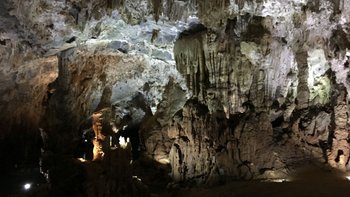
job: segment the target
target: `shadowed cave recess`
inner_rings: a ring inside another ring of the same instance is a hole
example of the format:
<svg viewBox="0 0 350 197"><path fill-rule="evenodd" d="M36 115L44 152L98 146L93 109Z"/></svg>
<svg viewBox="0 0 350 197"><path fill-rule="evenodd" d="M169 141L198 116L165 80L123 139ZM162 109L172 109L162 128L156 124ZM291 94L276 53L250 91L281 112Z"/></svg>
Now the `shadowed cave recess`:
<svg viewBox="0 0 350 197"><path fill-rule="evenodd" d="M0 196L87 196L92 197L131 196L278 196L284 190L286 196L349 196L350 184L346 179L350 170L350 106L349 101L350 79L350 0L97 0L93 1L77 0L1 0L0 8Z"/></svg>

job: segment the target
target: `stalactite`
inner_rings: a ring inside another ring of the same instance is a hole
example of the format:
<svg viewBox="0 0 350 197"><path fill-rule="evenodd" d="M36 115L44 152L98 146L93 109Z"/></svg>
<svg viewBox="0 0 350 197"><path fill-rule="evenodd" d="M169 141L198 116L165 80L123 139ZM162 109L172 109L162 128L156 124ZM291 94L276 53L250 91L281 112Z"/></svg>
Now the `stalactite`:
<svg viewBox="0 0 350 197"><path fill-rule="evenodd" d="M197 1L198 13L199 17L204 25L213 29L219 29L226 26L226 19L222 19L227 17L224 16L228 16L228 6L230 5L230 1L228 0L205 0L201 1Z"/></svg>
<svg viewBox="0 0 350 197"><path fill-rule="evenodd" d="M162 0L152 0L154 18L157 23L159 19L160 14L161 16L162 8Z"/></svg>
<svg viewBox="0 0 350 197"><path fill-rule="evenodd" d="M203 78L204 72L203 63L204 59L203 54L202 37L202 33L198 33L198 34L178 40L175 45L174 49L175 59L177 63L177 67L179 71L183 74L189 78L188 83L189 89L193 91L193 94L196 96L203 97L199 95L201 91L200 86L204 83Z"/></svg>
<svg viewBox="0 0 350 197"><path fill-rule="evenodd" d="M245 0L235 0L235 4L237 4L239 8L239 9L243 9Z"/></svg>
<svg viewBox="0 0 350 197"><path fill-rule="evenodd" d="M107 2L106 1L107 6L106 4L107 8L112 9L113 9L114 0L106 0Z"/></svg>
<svg viewBox="0 0 350 197"><path fill-rule="evenodd" d="M298 66L298 81L299 79L298 88L298 94L297 96L298 108L306 108L308 105L309 100L309 96L308 79L308 72L307 55L307 51L306 51L301 50L296 53L296 59Z"/></svg>

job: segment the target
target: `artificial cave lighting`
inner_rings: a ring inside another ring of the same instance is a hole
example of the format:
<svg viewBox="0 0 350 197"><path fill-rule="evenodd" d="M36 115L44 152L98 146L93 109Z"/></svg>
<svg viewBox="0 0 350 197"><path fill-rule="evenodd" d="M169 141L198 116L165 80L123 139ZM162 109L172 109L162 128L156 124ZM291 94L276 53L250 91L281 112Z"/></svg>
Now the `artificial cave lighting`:
<svg viewBox="0 0 350 197"><path fill-rule="evenodd" d="M130 139L128 138L124 139L126 138L121 136L119 138L119 144L121 148L125 149L128 145L130 141Z"/></svg>
<svg viewBox="0 0 350 197"><path fill-rule="evenodd" d="M350 176L346 176L346 178L349 182L350 180Z"/></svg>
<svg viewBox="0 0 350 197"><path fill-rule="evenodd" d="M32 184L31 183L27 183L23 185L23 189L26 190L27 190L31 189Z"/></svg>

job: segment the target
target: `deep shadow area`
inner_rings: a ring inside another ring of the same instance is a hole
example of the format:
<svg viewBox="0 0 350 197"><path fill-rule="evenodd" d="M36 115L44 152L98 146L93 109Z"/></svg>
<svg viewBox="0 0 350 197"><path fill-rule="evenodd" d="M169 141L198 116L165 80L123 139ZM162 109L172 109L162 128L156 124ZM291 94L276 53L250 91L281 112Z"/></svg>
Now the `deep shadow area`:
<svg viewBox="0 0 350 197"><path fill-rule="evenodd" d="M46 181L44 177L40 173L39 168L18 168L16 169L12 169L5 172L2 172L0 178L0 196L4 197L11 196L37 196L32 193L35 191L40 187L42 189L44 184L45 185L46 185ZM26 185L31 188L26 189L25 186Z"/></svg>
<svg viewBox="0 0 350 197"><path fill-rule="evenodd" d="M324 164L311 163L298 168L293 172L291 174L289 182L283 182L279 183L273 182L247 181L236 181L218 187L208 188L203 187L187 189L180 189L174 196L208 197L215 196L247 197L259 196L278 197L282 196L285 197L329 197L327 196L342 197L349 196L350 192L350 182L346 178L346 173L324 166ZM164 194L164 196L170 196L172 195Z"/></svg>

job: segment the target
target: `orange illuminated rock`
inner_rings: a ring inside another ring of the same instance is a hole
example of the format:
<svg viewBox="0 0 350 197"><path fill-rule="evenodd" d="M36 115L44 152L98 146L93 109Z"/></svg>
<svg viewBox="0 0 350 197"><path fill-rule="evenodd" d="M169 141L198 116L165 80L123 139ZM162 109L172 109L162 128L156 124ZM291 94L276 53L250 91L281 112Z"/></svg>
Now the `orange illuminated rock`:
<svg viewBox="0 0 350 197"><path fill-rule="evenodd" d="M101 112L96 112L92 115L93 125L93 129L95 134L95 138L93 140L93 146L94 144L93 153L93 160L98 160L102 159L104 155L103 146L103 142L105 141L106 137L102 132L102 124L103 119L102 116L102 112L100 111Z"/></svg>

